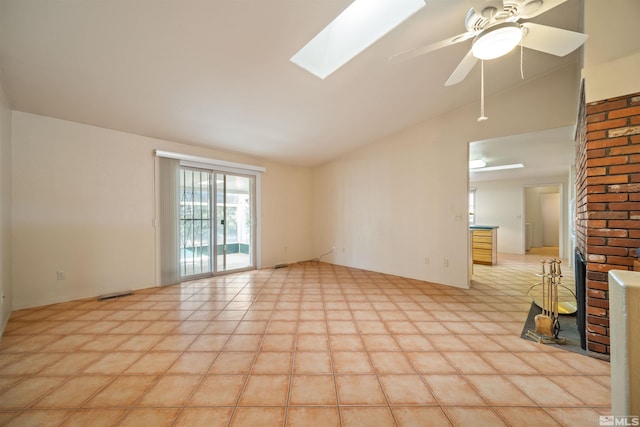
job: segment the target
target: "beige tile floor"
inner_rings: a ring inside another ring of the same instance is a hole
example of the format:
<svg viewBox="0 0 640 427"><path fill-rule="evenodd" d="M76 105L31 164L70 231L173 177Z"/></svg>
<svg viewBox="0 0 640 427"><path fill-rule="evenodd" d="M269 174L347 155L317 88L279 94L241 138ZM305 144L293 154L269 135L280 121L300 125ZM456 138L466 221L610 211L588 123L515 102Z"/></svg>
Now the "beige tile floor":
<svg viewBox="0 0 640 427"><path fill-rule="evenodd" d="M13 312L0 344L0 424L11 426L300 426L559 426L598 426L598 416L610 413L609 363L524 340L519 336L530 305L525 291L536 281L539 256L501 256L498 267L475 266L473 288L465 290L321 263L304 263L277 270L269 269L138 291L132 296L103 302L84 300Z"/></svg>

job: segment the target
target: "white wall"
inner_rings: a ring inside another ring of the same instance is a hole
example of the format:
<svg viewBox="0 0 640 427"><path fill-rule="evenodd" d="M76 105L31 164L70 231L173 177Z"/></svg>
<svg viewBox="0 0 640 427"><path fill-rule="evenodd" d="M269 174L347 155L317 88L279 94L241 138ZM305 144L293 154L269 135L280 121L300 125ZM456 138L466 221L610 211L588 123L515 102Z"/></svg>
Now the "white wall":
<svg viewBox="0 0 640 427"><path fill-rule="evenodd" d="M583 73L585 79L586 101L591 102L632 94L640 91L640 38L637 34L637 21L640 14L640 0L585 0L585 32L590 35L585 45L585 62Z"/></svg>
<svg viewBox="0 0 640 427"><path fill-rule="evenodd" d="M295 262L312 259L317 255L312 252L311 237L311 202L312 176L310 168L306 168L266 163L267 170L262 176L262 242L261 246L262 254L262 267L270 267L277 264Z"/></svg>
<svg viewBox="0 0 640 427"><path fill-rule="evenodd" d="M156 259L159 245L154 225L155 215L154 192L154 149L158 149L224 160L265 166L267 170L262 177L262 230L261 263L264 268L283 261L296 261L311 258L309 194L311 185L311 169L285 166L245 156L200 148L14 111L13 120L13 304L15 309L52 303L118 291L155 286L158 282ZM66 280L56 280L56 271L65 271ZM284 247L288 247L287 258L283 255Z"/></svg>
<svg viewBox="0 0 640 427"><path fill-rule="evenodd" d="M421 123L327 164L314 169L313 205L314 247L318 254L335 244L337 252L326 259L337 264L463 287L468 287L468 228L467 224L468 158L468 142L477 140L523 133L539 130L542 122L549 129L575 123L578 95L578 82L574 64L537 80L529 81L519 87L487 98L490 120L477 124L477 105L470 105L435 119ZM444 268L443 259L449 260L449 267Z"/></svg>
<svg viewBox="0 0 640 427"><path fill-rule="evenodd" d="M464 146L422 143L425 133L408 132L399 136L394 144L377 144L338 161L317 169L314 178L314 195L316 199L314 215L316 252L325 252L335 245L337 252L327 259L338 264L421 279L430 272L440 281L447 282L446 271L459 270L456 260L458 250L454 242L465 238L464 228L456 227L455 215L461 216L458 224L465 223L467 202L465 193L453 194L452 188L466 187L466 167L458 168L457 173L449 175L457 166L450 159L467 155ZM460 276L453 281L459 286L467 286ZM443 269L444 258L451 262L448 270ZM441 242L437 247L433 242ZM428 256L429 264L424 263Z"/></svg>
<svg viewBox="0 0 640 427"><path fill-rule="evenodd" d="M498 226L497 235L497 251L503 253L522 254L524 245L523 210L524 203L522 183L515 181L483 181L479 182L470 182L470 187L476 188L476 225L491 225Z"/></svg>
<svg viewBox="0 0 640 427"><path fill-rule="evenodd" d="M12 167L11 158L11 113L2 87L0 84L0 336L1 336L12 309L12 305L11 274L12 270L11 259L12 245L11 232L12 205L11 184L11 175Z"/></svg>

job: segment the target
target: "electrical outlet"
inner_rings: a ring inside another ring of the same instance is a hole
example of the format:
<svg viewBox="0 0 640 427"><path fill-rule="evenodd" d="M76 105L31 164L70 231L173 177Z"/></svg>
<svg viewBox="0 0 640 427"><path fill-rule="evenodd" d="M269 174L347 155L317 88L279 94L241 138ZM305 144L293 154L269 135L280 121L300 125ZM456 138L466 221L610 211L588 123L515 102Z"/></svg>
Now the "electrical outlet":
<svg viewBox="0 0 640 427"><path fill-rule="evenodd" d="M65 280L66 276L64 271L57 271L56 276L57 280Z"/></svg>
<svg viewBox="0 0 640 427"><path fill-rule="evenodd" d="M450 267L449 266L449 261L448 259L444 259L443 262L443 266L446 268Z"/></svg>
<svg viewBox="0 0 640 427"><path fill-rule="evenodd" d="M424 260L424 264L427 265L431 262L430 261L429 257L425 257Z"/></svg>

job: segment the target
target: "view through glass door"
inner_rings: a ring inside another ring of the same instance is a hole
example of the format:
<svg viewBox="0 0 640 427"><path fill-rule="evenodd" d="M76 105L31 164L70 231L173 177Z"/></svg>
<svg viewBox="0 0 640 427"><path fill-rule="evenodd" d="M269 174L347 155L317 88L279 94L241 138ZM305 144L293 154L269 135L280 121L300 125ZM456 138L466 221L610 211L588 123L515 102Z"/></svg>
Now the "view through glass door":
<svg viewBox="0 0 640 427"><path fill-rule="evenodd" d="M230 271L250 269L255 266L254 234L255 226L255 177L232 174L182 167L180 171L180 213L179 217L180 265L181 278L204 276Z"/></svg>
<svg viewBox="0 0 640 427"><path fill-rule="evenodd" d="M220 272L250 268L254 266L253 234L253 189L254 177L217 173L215 175L216 197L216 248L215 271Z"/></svg>

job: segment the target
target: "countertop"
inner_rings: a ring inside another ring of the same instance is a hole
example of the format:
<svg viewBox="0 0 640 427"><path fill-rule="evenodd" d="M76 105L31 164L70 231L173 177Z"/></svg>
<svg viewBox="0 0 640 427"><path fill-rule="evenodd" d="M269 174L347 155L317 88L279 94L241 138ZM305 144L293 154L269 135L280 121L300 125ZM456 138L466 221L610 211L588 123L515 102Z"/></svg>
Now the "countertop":
<svg viewBox="0 0 640 427"><path fill-rule="evenodd" d="M472 230L476 229L481 230L486 230L495 229L499 228L499 226L487 225L471 225L468 227Z"/></svg>

